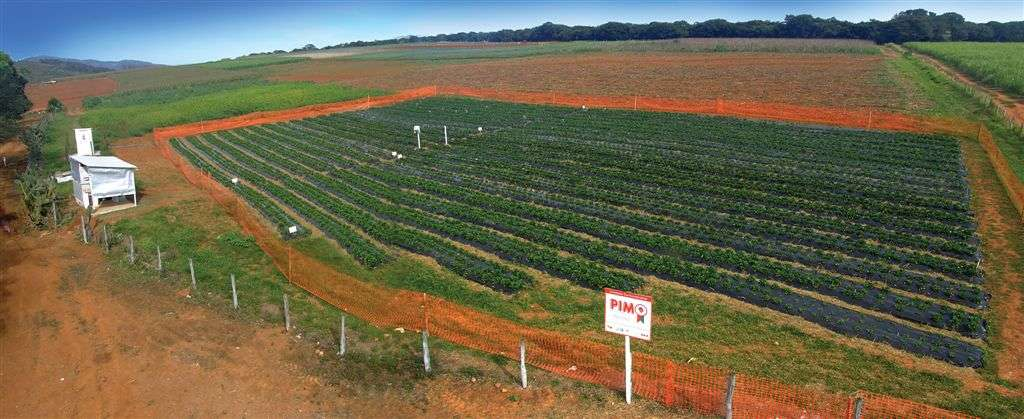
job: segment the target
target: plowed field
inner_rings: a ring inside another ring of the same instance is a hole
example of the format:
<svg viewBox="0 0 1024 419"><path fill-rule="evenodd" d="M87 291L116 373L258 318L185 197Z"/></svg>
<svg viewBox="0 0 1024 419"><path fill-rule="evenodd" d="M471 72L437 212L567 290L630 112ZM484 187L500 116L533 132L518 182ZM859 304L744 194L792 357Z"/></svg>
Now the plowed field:
<svg viewBox="0 0 1024 419"><path fill-rule="evenodd" d="M109 95L115 92L117 88L117 82L111 78L102 77L100 78L76 79L63 80L52 84L42 84L36 83L26 86L26 93L32 103L31 111L45 110L49 99L55 97L63 102L68 109L73 113L82 111L82 102L86 97L93 96Z"/></svg>
<svg viewBox="0 0 1024 419"><path fill-rule="evenodd" d="M428 62L409 60L359 61L355 60L315 61L281 67L271 78L286 80L305 80L319 82L339 82L356 85L402 89L432 84L480 87L525 91L570 91L581 94L618 95L636 95L684 99L712 99L719 98L838 107L874 107L906 109L908 105L899 87L888 81L884 56L839 54L735 53L593 53L490 60Z"/></svg>

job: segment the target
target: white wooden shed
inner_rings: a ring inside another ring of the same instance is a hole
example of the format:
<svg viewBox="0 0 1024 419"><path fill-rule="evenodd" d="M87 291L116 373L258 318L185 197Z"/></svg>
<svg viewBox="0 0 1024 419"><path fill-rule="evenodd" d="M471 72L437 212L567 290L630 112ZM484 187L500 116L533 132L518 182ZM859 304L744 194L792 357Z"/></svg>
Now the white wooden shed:
<svg viewBox="0 0 1024 419"><path fill-rule="evenodd" d="M91 208L97 213L104 213L138 205L135 184L135 171L137 167L114 156L100 156L76 154L69 156L73 186L73 191L76 201L84 207ZM131 203L127 202L130 195Z"/></svg>

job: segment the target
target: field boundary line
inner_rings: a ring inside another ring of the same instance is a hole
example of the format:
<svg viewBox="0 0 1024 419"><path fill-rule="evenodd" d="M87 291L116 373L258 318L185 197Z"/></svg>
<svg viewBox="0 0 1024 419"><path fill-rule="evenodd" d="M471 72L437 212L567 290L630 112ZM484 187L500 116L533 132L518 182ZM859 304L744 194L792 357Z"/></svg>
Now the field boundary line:
<svg viewBox="0 0 1024 419"><path fill-rule="evenodd" d="M467 347L517 360L520 339L531 347L528 364L569 378L601 385L617 390L624 390L623 349L553 331L527 326L426 294L380 286L361 281L294 249L265 224L259 214L227 187L191 165L170 147L172 138L255 125L299 119L339 112L366 109L439 94L440 89L432 86L400 92L395 95L253 114L154 130L154 140L163 157L172 163L188 181L206 192L229 213L271 259L276 268L292 283L328 303L381 328L402 327L414 331L429 330L430 335ZM737 416L834 417L852 417L857 399L864 399L864 417L955 418L968 416L916 402L862 391L852 394L839 394L762 378L737 375L733 404ZM670 406L686 408L712 415L723 415L726 381L731 372L724 369L681 363L651 355L634 353L633 389L636 394ZM726 104L717 100L711 105L722 109Z"/></svg>

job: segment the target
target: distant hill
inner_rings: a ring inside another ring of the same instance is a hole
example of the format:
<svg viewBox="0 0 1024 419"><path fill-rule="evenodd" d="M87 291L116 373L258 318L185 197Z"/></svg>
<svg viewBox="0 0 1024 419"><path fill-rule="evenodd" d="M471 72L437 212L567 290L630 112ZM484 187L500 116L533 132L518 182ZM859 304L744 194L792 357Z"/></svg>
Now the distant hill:
<svg viewBox="0 0 1024 419"><path fill-rule="evenodd" d="M110 61L84 60L45 56L25 58L14 63L21 75L31 82L41 82L54 79L78 75L158 66L160 65L143 61L133 60Z"/></svg>

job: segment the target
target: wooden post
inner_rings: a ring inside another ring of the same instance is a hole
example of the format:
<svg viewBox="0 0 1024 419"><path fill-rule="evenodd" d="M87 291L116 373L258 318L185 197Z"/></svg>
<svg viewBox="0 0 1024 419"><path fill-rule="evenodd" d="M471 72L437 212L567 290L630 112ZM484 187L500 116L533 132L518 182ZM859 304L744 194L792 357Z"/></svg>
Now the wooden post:
<svg viewBox="0 0 1024 419"><path fill-rule="evenodd" d="M161 250L159 245L158 244L156 248L157 258L157 268L158 272L162 272L162 255Z"/></svg>
<svg viewBox="0 0 1024 419"><path fill-rule="evenodd" d="M192 288L195 290L197 287L194 270L193 260L190 256L189 261L189 265Z"/></svg>
<svg viewBox="0 0 1024 419"><path fill-rule="evenodd" d="M285 323L286 327L286 331L291 331L291 326L289 308L289 302L287 294L283 294L283 303Z"/></svg>
<svg viewBox="0 0 1024 419"><path fill-rule="evenodd" d="M423 330L422 335L423 360L425 370L428 374L431 371L430 358L429 352L428 337L429 334L427 330Z"/></svg>
<svg viewBox="0 0 1024 419"><path fill-rule="evenodd" d="M340 323L339 344L339 351L338 356L344 356L346 349L346 318L344 314L342 314Z"/></svg>
<svg viewBox="0 0 1024 419"><path fill-rule="evenodd" d="M105 223L103 226L103 239L104 249L105 253L109 253L110 248L109 244L108 231L107 226Z"/></svg>
<svg viewBox="0 0 1024 419"><path fill-rule="evenodd" d="M84 214L80 216L81 221L81 225L82 237L84 243L87 244L89 243L88 236L88 232L85 218Z"/></svg>
<svg viewBox="0 0 1024 419"><path fill-rule="evenodd" d="M527 388L528 384L527 380L526 357L526 348L525 341L522 337L520 340L519 356L520 366L520 373L521 385L523 389Z"/></svg>
<svg viewBox="0 0 1024 419"><path fill-rule="evenodd" d="M53 222L55 228L58 224L58 217L56 209L56 205L55 201L51 201L51 211Z"/></svg>
<svg viewBox="0 0 1024 419"><path fill-rule="evenodd" d="M733 398L735 389L736 381L736 375L737 374L733 373L728 376L726 383L725 404L725 419L733 419Z"/></svg>
<svg viewBox="0 0 1024 419"><path fill-rule="evenodd" d="M630 336L624 336L625 368L625 396L627 405L632 403L632 365L631 342Z"/></svg>
<svg viewBox="0 0 1024 419"><path fill-rule="evenodd" d="M134 240L133 236L129 236L129 262L133 264L135 260L134 247Z"/></svg>
<svg viewBox="0 0 1024 419"><path fill-rule="evenodd" d="M863 398L858 397L855 401L853 415L853 419L861 419L863 412L864 402Z"/></svg>
<svg viewBox="0 0 1024 419"><path fill-rule="evenodd" d="M231 273L230 277L232 296L233 308L237 310L238 308L238 299L236 286L235 275Z"/></svg>

